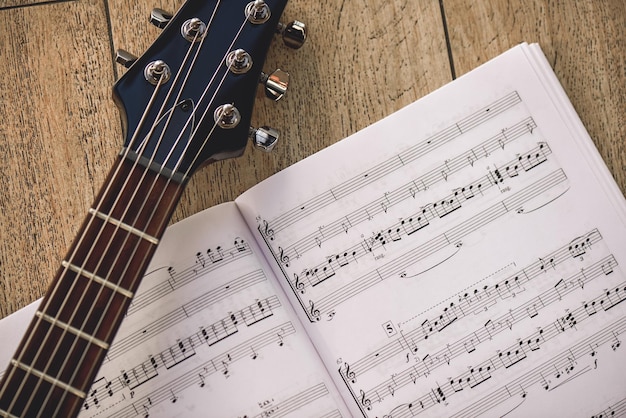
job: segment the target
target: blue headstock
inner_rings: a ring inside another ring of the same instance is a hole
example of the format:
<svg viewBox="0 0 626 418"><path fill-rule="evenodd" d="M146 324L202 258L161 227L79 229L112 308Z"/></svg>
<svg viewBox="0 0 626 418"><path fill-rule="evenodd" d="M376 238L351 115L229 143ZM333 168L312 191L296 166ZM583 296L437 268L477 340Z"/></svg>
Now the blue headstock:
<svg viewBox="0 0 626 418"><path fill-rule="evenodd" d="M114 97L125 122L125 149L134 157L167 170L184 179L202 164L241 155L248 141L251 114L264 60L273 36L280 26L279 21L287 0L188 0L173 17L168 16L163 32L147 51L138 58L114 86Z"/></svg>

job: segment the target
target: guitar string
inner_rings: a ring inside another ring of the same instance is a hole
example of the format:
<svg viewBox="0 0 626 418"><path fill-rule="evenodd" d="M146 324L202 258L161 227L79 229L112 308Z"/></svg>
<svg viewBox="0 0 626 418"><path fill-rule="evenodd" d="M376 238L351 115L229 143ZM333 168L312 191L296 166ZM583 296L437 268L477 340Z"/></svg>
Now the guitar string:
<svg viewBox="0 0 626 418"><path fill-rule="evenodd" d="M225 70L224 75L217 87L215 94L211 98L207 107L208 110L211 106L217 93L222 85L224 80L229 73L229 67L223 67L223 64L226 58L227 54L224 54L219 64L216 71L208 83L203 93L198 100L198 104L202 102L205 98L216 77L221 70ZM170 150L164 161L165 161L162 167L158 172L158 174L163 174L163 168L167 163L171 157L173 151L180 142L189 124L195 120L196 109L194 109L183 128L180 129L180 133ZM183 83L183 87L187 84L187 80L191 72L195 65L195 63L206 37L203 37L189 68L187 75ZM134 256L141 242L141 239L136 243L131 255L127 256L128 261L123 271L119 276L124 276L127 270L130 266L130 262L134 259ZM165 185L162 190L160 195L157 200L158 202L162 201L165 193L172 179L172 176L167 176L167 180ZM161 132L161 134L157 142L157 147L160 147L160 144L164 136L171 119L171 112L166 124L166 125ZM232 45L236 42L247 20L245 19L231 44L227 50L228 51L232 50ZM187 145L172 172L177 172L178 167L180 164L187 148L191 142L187 142ZM147 195L150 195L154 189L158 181L159 177L157 175L153 180ZM136 212L135 219L136 220L138 216L143 210L148 201L144 200L140 207ZM156 204L153 208L152 212L148 218L148 227L156 212L157 207ZM121 250L122 246L116 256L115 260L111 263L112 267L116 265L121 255ZM215 122L208 136L210 137L217 125L217 122ZM105 311L107 310L114 298L109 298ZM104 318L102 316L95 328L99 328ZM217 9L215 9L208 26L210 27ZM183 90L181 90L175 102L178 103ZM124 242L124 244L131 235L131 234L127 233ZM131 206L127 206L124 213L123 218ZM195 130L189 137L193 137L198 129ZM141 186L144 179L143 177L138 185ZM182 188L180 185L176 187L180 190ZM136 284L133 281L131 288ZM189 173L190 172L185 173L185 178ZM142 264L146 262L144 257ZM86 353L87 352L83 352L83 358ZM168 206L168 213L171 208ZM157 123L161 119L157 118ZM146 232L146 229L140 232ZM115 319L119 318L118 314ZM82 360L82 357L79 362L79 364ZM201 147L200 152L203 151ZM161 229L162 225L158 227ZM129 205L132 200L131 198Z"/></svg>
<svg viewBox="0 0 626 418"><path fill-rule="evenodd" d="M164 118L163 110L165 109L165 105L168 103L183 69L188 66L187 71L179 91L174 101L174 108L180 103L180 99L183 90L186 85L197 58L206 38L205 36L201 36L201 41L197 48L195 48L196 52L189 66L187 64L191 52L197 44L197 36L201 34L197 32L196 37L192 42L181 67L177 73L166 98L164 100L162 106L154 123L149 132L143 140L141 144L148 144L147 139L153 136L155 128ZM144 183L145 177L149 170L148 169L152 164L157 153L161 146L162 140L173 116L173 110L168 110L168 116L161 134L154 148L154 151L150 157L149 161L143 171L141 178L120 219L124 219L139 189ZM126 232L126 237L124 237L122 245L118 251L115 259L111 264L111 268L108 273L103 276L107 278L110 277L112 268L116 265L121 255L121 251L131 234ZM147 202L145 199L131 224L134 224ZM207 27L212 27L212 22L220 2L217 3ZM109 311L111 304L116 296L112 295L109 300L104 311ZM104 252L108 251L108 249L113 240L113 236L116 236L118 229L116 226L115 231ZM221 63L220 66L207 86L207 90L212 85L216 75L221 67ZM79 364L84 361L87 351L83 351ZM113 210L119 206L119 197L113 204ZM128 262L120 276L123 277L130 264ZM95 328L99 329L102 324L103 317L101 317ZM156 178L147 194L150 195L156 183ZM171 148L174 149L182 137L182 134ZM69 381L73 381L78 370L75 370ZM145 147L139 150L138 155L144 155ZM195 109L188 119L192 120L195 118ZM100 269L100 263L104 260L101 259L95 269L96 272ZM167 157L164 164L165 165L171 156L171 152ZM133 254L138 249L139 241L134 249ZM62 369L65 367L68 359L66 359L61 368ZM79 306L86 293L83 292ZM136 168L136 163L131 170L131 174ZM91 309L86 317L91 316ZM71 351L75 348L75 344L72 345ZM131 255L128 260L132 260L133 256ZM103 289L101 287L98 296ZM73 340L76 344L78 340ZM82 332L83 327L79 328Z"/></svg>
<svg viewBox="0 0 626 418"><path fill-rule="evenodd" d="M129 147L126 152L126 156L128 154L128 150L131 148ZM146 114L149 109L149 108L153 106L149 105L151 106L147 109L146 110ZM134 137L131 141L131 143L133 142L135 138ZM152 97L156 96L156 91L155 93ZM136 162L135 165L133 168L133 170L136 166ZM103 196L107 195L106 194L106 192L105 192ZM93 215L92 218L90 221L93 220ZM135 132L137 133L139 129ZM119 171L119 166L118 169L117 171ZM13 406L12 404L11 409ZM153 131L152 129L151 132ZM214 12L215 14L215 11ZM192 45L193 47L193 44ZM177 76L178 78L178 75ZM171 91L170 92L171 94ZM167 102L167 99L166 100ZM152 103L152 100L151 101ZM195 113L195 110L194 111ZM145 114L144 115L145 117ZM142 120L143 122L143 119ZM82 241L82 238L81 239ZM66 270L67 272L67 269ZM39 356L39 353L38 354ZM30 402L29 403L30 405Z"/></svg>
<svg viewBox="0 0 626 418"><path fill-rule="evenodd" d="M31 344L31 340L35 333L31 333L27 338L22 348L22 351L15 354L18 356L14 356L14 360L20 363L22 363L26 348ZM9 386L9 382L12 380L17 367L13 367L6 375L5 384L0 390L0 397L4 396ZM50 297L46 305L38 308L40 310L44 311L48 309L48 304L58 289L57 287L60 282L59 280L50 291ZM27 378L32 374L28 371L22 380L22 382L16 391L17 394L22 392ZM44 320L40 317L36 317L34 320L34 324L33 329L37 329ZM17 396L15 395L7 410L10 413L13 409L17 400ZM66 267L59 273L59 277L62 277L67 273L68 267ZM159 91L155 90L149 104L149 107ZM75 249L79 247L84 237L84 234L77 243ZM40 356L41 346L35 356L35 360ZM94 218L92 217L88 222L86 228L90 226ZM50 329L44 338L44 341L48 339L51 328ZM110 182L104 194L108 193L110 185ZM115 174L116 176L121 166L121 165L119 165ZM74 253L69 257L71 258L76 254Z"/></svg>
<svg viewBox="0 0 626 418"><path fill-rule="evenodd" d="M216 127L216 123L215 123L212 130L205 140L200 149L200 151L194 158L192 165L190 166L184 176L188 176L191 169L193 165L199 156L203 148L205 147L208 140L212 135L213 131ZM244 27L248 20L248 17L246 16L235 38L231 44L228 50L232 49L232 47L239 37ZM185 130L193 119L196 111L195 108L193 113L188 119L187 123L179 135L176 141L178 143L181 139ZM211 99L210 103L212 103L214 99L222 85L226 77L230 73L227 71L225 71L221 81L217 88L217 91ZM211 81L208 85L200 99L200 101L204 100L206 94L214 79L217 74L215 74ZM179 159L174 170L176 173L183 159ZM201 120L204 120L209 109L211 105L209 105L202 116ZM158 200L162 200L164 194L167 188L164 188ZM191 136L194 136L199 128L200 124L198 124ZM155 214L156 206L150 216L152 220ZM152 190L156 184L156 178L152 184L150 190ZM171 210L174 202L170 202L168 210ZM221 68L225 58L225 55L224 57L218 68ZM140 213L147 202L146 200L142 205L142 209L139 210ZM188 142L183 155L186 151L189 146L191 144ZM171 182L171 177L169 177L166 186ZM166 162L171 156L171 151L168 156ZM136 245L133 254L138 250ZM161 137L159 140L160 141L164 135L163 130ZM180 190L182 187L179 185L176 187ZM159 174L162 174L163 170L160 170ZM127 263L126 270L129 266L129 263ZM132 255L128 260L132 260ZM113 300L109 299L109 304ZM117 258L116 260L113 264L117 263ZM165 225L161 225L162 228ZM118 253L118 259L120 254ZM145 257L143 261L145 262ZM194 60L195 63L195 57ZM192 65L193 68L193 62Z"/></svg>
<svg viewBox="0 0 626 418"><path fill-rule="evenodd" d="M148 112L152 108L155 98L157 97L160 90L160 82L155 89L143 116L140 121L138 129L135 131L135 135L131 139L130 144L134 143L136 139L136 135L143 125ZM48 302L53 299L61 280L68 271L70 262L76 254L76 251L70 255L68 262L69 263L59 275L59 280L51 292L50 297ZM75 251L79 248L85 236L86 231L88 231L92 224L95 218L95 213L93 213L86 224L83 234L80 238L75 247ZM24 411L26 411L32 406L33 398L42 382L43 376L39 378L35 387L31 392L31 396L27 402ZM54 327L52 326L45 335L39 349L33 359L34 364L41 355L41 351L49 337ZM71 286L64 299L58 312L62 312L68 300L67 295L71 294L77 281L73 281ZM94 210L97 212L100 208L103 202L104 197L108 195L112 183L108 183L100 201ZM48 362L44 370L44 375L48 375L47 371L51 361L57 353L58 347L53 351L53 355L48 357ZM111 178L117 178L119 172L123 165L118 163ZM42 405L45 405L54 388L52 385L48 390L48 395L42 403ZM21 392L28 376L25 376L20 387L17 392ZM104 229L105 222L94 240L97 241ZM119 160L124 162L128 154L129 147L123 155L123 158ZM84 263L79 269L79 273L77 273L77 277L81 275L84 270ZM36 326L37 328L44 318L38 317ZM73 311L72 317L67 323L71 323L73 318L77 311ZM65 337L67 330L63 330L61 334L61 338ZM94 248L92 247L85 259L86 261ZM39 308L43 312L47 311L48 304L43 309ZM59 313L52 319L57 320L59 319ZM124 187L127 183L129 178L128 176L123 186ZM135 167L138 160L133 163ZM9 410L13 409L13 403L11 407ZM57 404L60 406L61 402Z"/></svg>
<svg viewBox="0 0 626 418"><path fill-rule="evenodd" d="M184 176L188 177L195 162L198 158L207 144L217 126L217 122L215 122L210 132L206 137L198 152L187 170L185 171ZM195 136L202 122L207 115L210 106L208 106L203 114L199 123L191 135L191 136ZM244 26L247 23L248 15L244 21L231 45L230 50L238 38ZM224 74L217 88L219 90L230 70L231 66L229 66L227 71ZM178 203L172 200L168 205L167 213L171 211L173 205ZM163 220L159 226L159 230L163 228L165 223L169 222L168 218ZM164 188L158 200L161 200L166 189ZM155 206L150 217L151 220L154 215L156 208ZM166 187L171 181L171 177L167 178ZM145 263L147 255L145 255L141 263ZM201 97L203 98L209 88L207 88ZM182 160L179 160L176 168L177 170ZM123 312L118 312L116 320L119 320L119 315ZM176 188L180 190L183 187L179 184ZM217 91L211 99L211 103L217 93ZM180 136L186 128L188 124L182 130ZM141 276L136 279L141 281ZM93 365L91 371L93 373ZM221 117L217 119L220 121ZM188 121L189 124L190 119Z"/></svg>

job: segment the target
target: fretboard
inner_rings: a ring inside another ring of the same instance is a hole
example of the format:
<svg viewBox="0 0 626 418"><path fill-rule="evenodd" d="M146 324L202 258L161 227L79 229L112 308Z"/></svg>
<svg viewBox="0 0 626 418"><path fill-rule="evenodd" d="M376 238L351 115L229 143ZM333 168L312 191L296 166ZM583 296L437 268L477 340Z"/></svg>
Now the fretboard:
<svg viewBox="0 0 626 418"><path fill-rule="evenodd" d="M169 220L182 191L180 184L128 160L120 159L110 174L105 186L96 200L44 298L0 383L0 416L17 417L69 417L77 414L95 377Z"/></svg>

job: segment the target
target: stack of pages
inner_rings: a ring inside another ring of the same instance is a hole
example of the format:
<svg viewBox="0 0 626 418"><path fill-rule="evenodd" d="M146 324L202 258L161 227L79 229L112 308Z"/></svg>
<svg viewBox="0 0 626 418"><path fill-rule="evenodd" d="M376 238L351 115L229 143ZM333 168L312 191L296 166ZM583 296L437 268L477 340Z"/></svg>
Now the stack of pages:
<svg viewBox="0 0 626 418"><path fill-rule="evenodd" d="M209 209L169 227L85 403L80 417L259 417L564 416L607 416L626 414L626 302L626 203L538 46L522 44L392 115L277 174L241 195L235 202ZM0 362L8 363L35 309L35 304L0 321Z"/></svg>

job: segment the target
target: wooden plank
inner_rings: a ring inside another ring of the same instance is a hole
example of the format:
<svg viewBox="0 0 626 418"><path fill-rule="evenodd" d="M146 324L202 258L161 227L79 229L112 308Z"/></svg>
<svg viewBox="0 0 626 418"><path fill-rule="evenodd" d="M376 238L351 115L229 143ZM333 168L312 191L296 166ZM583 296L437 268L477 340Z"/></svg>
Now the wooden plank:
<svg viewBox="0 0 626 418"><path fill-rule="evenodd" d="M622 0L596 2L533 0L504 0L484 2L469 0L445 0L445 8L449 29L456 72L461 75L522 41L539 43L568 95L622 191L626 193L626 91L626 3Z"/></svg>
<svg viewBox="0 0 626 418"><path fill-rule="evenodd" d="M424 2L415 10L408 11L411 2L404 1L378 2L355 2L290 0L283 16L285 22L297 19L305 22L309 29L309 40L301 50L289 50L278 37L275 41L266 60L266 71L280 68L291 72L291 86L285 98L276 104L258 95L252 122L256 126L269 125L281 130L281 142L270 155L248 150L240 159L216 164L198 172L189 185L174 219L179 220L212 205L233 199L255 184L280 170L389 114L450 80L438 2L434 0ZM140 30L154 3L148 0L111 0L111 18L114 46L140 54L158 34L159 30L152 27ZM170 0L159 5L168 10L176 10L182 1ZM423 32L431 34L425 38Z"/></svg>
<svg viewBox="0 0 626 418"><path fill-rule="evenodd" d="M41 3L41 0L0 0L0 10L3 9L13 8L20 7L36 5L36 4Z"/></svg>
<svg viewBox="0 0 626 418"><path fill-rule="evenodd" d="M110 138L119 136L119 119L110 98L110 88L113 78L105 11L102 2L66 2L4 10L0 11L0 56L0 98L0 154L2 158L0 208L0 315L4 316L42 295L57 268L98 188L116 151Z"/></svg>
<svg viewBox="0 0 626 418"><path fill-rule="evenodd" d="M0 175L8 187L0 191L0 276L0 318L42 295L76 231L122 142L119 117L110 97L110 87L122 69L113 66L109 35L115 48L125 48L139 55L160 33L146 21L155 3L147 0L93 1L86 2L64 2L0 10L0 52L3 57L0 67L5 75L0 80L0 117L5 122L0 129L0 153L6 166ZM273 153L265 154L250 150L240 159L212 165L201 170L192 180L174 217L178 220L212 205L232 199L262 179L397 110L449 81L450 75L438 0L427 0L416 6L407 0L354 2L290 0L284 16L285 21L300 19L309 25L309 41L300 51L289 50L277 39L267 60L265 69L282 68L292 73L291 88L282 102L274 103L262 97L257 98L253 120L256 125L270 124L283 131L282 141ZM174 11L183 0L167 0L157 5Z"/></svg>

